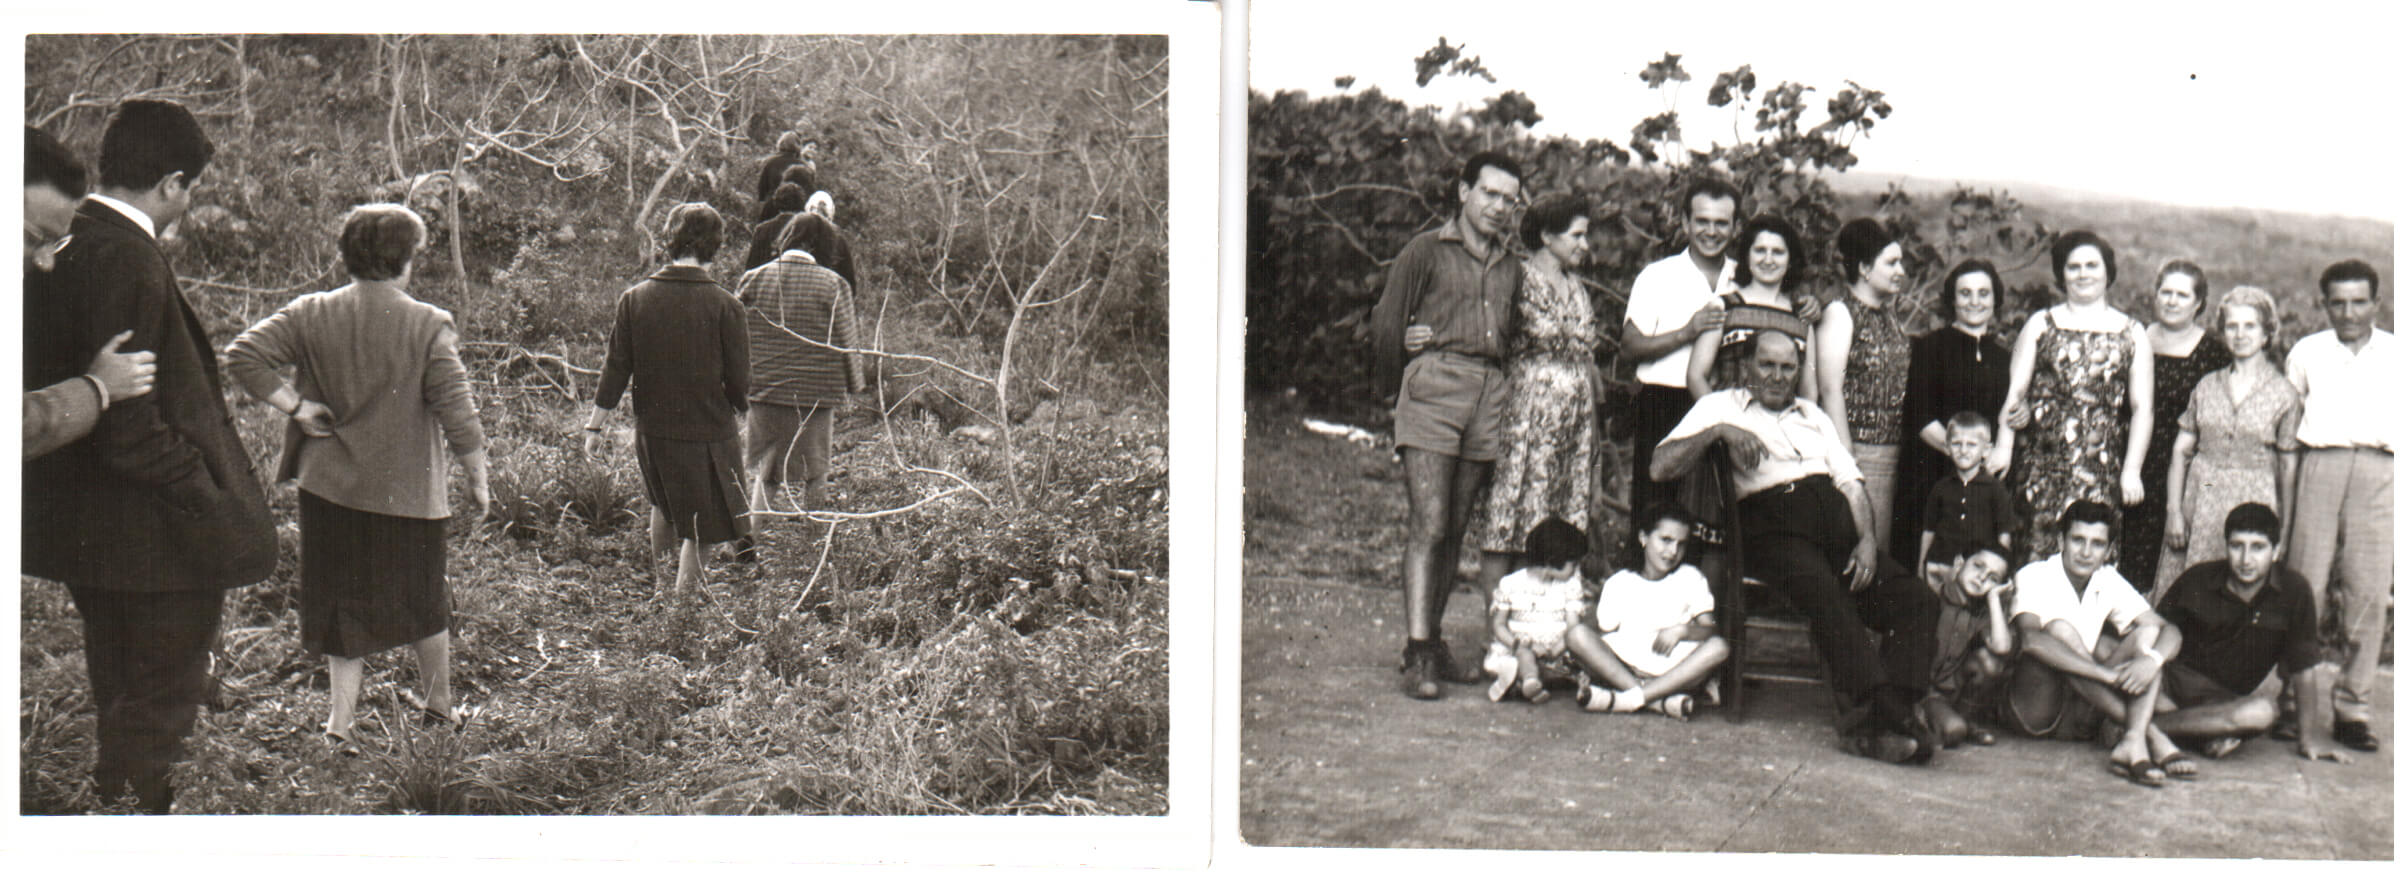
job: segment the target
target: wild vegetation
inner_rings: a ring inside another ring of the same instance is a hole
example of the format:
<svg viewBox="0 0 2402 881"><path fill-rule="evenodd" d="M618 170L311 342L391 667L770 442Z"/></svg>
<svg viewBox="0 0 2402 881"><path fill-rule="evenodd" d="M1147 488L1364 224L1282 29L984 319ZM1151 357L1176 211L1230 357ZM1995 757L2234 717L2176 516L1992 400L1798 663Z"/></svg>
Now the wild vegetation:
<svg viewBox="0 0 2402 881"><path fill-rule="evenodd" d="M1337 78L1332 95L1297 92L1250 93L1245 379L1252 400L1275 399L1278 415L1294 410L1381 428L1390 414L1368 389L1367 316L1384 286L1384 270L1410 238L1443 222L1457 207L1451 175L1467 156L1480 149L1503 149L1525 165L1524 197L1566 192L1582 196L1593 209L1589 260L1571 271L1585 282L1606 335L1597 358L1605 369L1602 517L1622 516L1632 364L1618 364L1615 338L1633 277L1648 263L1685 248L1676 196L1697 172L1725 175L1744 191L1745 213L1775 212L1794 222L1812 249L1809 268L1787 284L1827 299L1841 295L1832 235L1845 218L1876 215L1902 235L1912 284L1896 306L1913 334L1936 327L1935 288L1950 265L1973 255L1989 258L2004 270L2005 304L1998 317L2007 339L2031 311L2054 301L2047 246L2063 230L2093 227L2114 241L2123 278L2110 292L2114 305L2148 319L2150 272L2168 259L2193 256L2213 274L2214 289L2256 283L2280 294L2290 339L2324 326L2311 285L2321 267L2340 259L2361 256L2392 278L2392 226L2376 222L2067 198L2048 192L2022 199L2005 190L1968 183L1846 183L1856 142L1899 112L1881 91L1853 81L1827 91L1789 81L1767 86L1769 73L1745 65L1712 77L1705 100L1745 121L1736 143L1689 147L1675 94L1696 79L1672 53L1643 67L1637 86L1660 93L1662 112L1631 124L1625 142L1533 133L1544 118L1523 92L1507 91L1477 107L1448 112ZM1420 87L1447 75L1506 82L1507 63L1466 55L1462 47L1440 40L1415 61Z"/></svg>
<svg viewBox="0 0 2402 881"><path fill-rule="evenodd" d="M409 725L414 675L402 652L370 660L363 757L339 758L323 746L324 662L298 650L295 499L277 491L285 562L271 581L230 595L215 670L219 689L177 777L179 811L241 813L1163 813L1166 809L1166 41L1156 37L35 36L27 41L26 116L90 155L109 107L124 97L170 97L195 109L220 149L170 247L189 297L219 344L293 297L343 283L333 240L343 210L369 200L407 201L432 227L410 291L458 316L493 452L494 516L452 527L455 678L473 721L456 735ZM589 460L577 446L615 295L657 263L659 217L678 201L709 201L735 222L712 273L730 287L739 275L758 164L787 127L817 140L818 175L854 248L861 310L880 358L872 392L839 418L834 460L835 517L768 524L764 563L715 562L702 589L682 594L653 584L626 416L607 455ZM29 580L22 592L21 811L102 811L89 786L92 717L76 617L63 589ZM281 415L237 396L236 417L262 474L271 474Z"/></svg>

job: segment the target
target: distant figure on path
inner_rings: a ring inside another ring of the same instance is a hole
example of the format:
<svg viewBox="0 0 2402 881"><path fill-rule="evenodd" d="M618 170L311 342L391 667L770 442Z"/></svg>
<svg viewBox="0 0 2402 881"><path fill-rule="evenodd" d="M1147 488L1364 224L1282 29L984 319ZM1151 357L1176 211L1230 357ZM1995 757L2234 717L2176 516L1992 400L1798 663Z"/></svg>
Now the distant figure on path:
<svg viewBox="0 0 2402 881"><path fill-rule="evenodd" d="M779 247L785 226L791 218L804 210L808 193L796 184L781 184L762 208L762 219L753 225L744 262L744 272L773 261L780 252Z"/></svg>
<svg viewBox="0 0 2402 881"><path fill-rule="evenodd" d="M778 139L776 152L764 160L756 189L756 200L761 203L769 201L777 188L784 181L787 170L797 164L805 164L804 153L814 147L814 140L806 143L796 131L785 131ZM804 193L815 188L811 186L803 186Z"/></svg>
<svg viewBox="0 0 2402 881"><path fill-rule="evenodd" d="M2379 745L2369 726L2393 587L2393 388L2402 366L2393 334L2375 327L2380 294L2378 273L2361 260L2348 260L2330 266L2320 277L2321 304L2331 328L2301 339L2286 358L2286 375L2304 401L2296 436L2304 449L2288 529L2287 560L2314 590L2334 629L2324 635L2330 660L2341 669L2333 692L2335 740L2354 750L2375 751Z"/></svg>
<svg viewBox="0 0 2402 881"><path fill-rule="evenodd" d="M89 436L25 466L22 488L24 572L65 583L84 622L86 658L98 717L95 777L100 798L110 803L129 791L144 812L165 813L173 800L168 774L210 688L208 665L226 589L263 581L274 569L277 542L262 488L225 404L214 345L180 290L176 274L155 236L187 211L215 148L189 111L171 102L136 100L119 103L101 137L99 189L79 207L47 282L28 290L25 333L26 383L36 388L75 378L110 339L130 327L130 346L158 354L155 391L110 407Z"/></svg>
<svg viewBox="0 0 2402 881"><path fill-rule="evenodd" d="M1788 597L1809 620L1813 644L1828 664L1838 694L1862 711L1844 723L1843 748L1852 753L1894 763L1923 763L1931 756L1936 738L1917 714L1920 702L1927 696L1938 604L1928 586L1876 549L1869 505L1857 465L1841 444L1838 430L1818 406L1795 395L1805 370L1801 345L1783 330L1760 330L1746 362L1746 385L1705 394L1654 452L1652 477L1667 482L1699 468L1711 446L1724 443L1732 463L1729 476L1739 497L1735 518L1743 531L1746 569ZM1885 634L1881 651L1871 643L1871 627Z"/></svg>
<svg viewBox="0 0 2402 881"><path fill-rule="evenodd" d="M345 219L338 250L353 282L336 290L302 296L239 335L226 350L227 371L255 398L290 415L277 481L297 480L300 486L302 647L327 658L332 692L326 734L338 749L351 749L365 657L404 644L413 647L422 686L422 721L449 726L459 721L450 686L450 604L445 582L445 532L450 520L443 442L465 471L479 524L491 505L485 441L450 312L413 299L406 291L414 256L428 237L422 219L403 205L373 204L355 207ZM286 385L278 371L295 367L295 385Z"/></svg>
<svg viewBox="0 0 2402 881"><path fill-rule="evenodd" d="M736 414L748 410L752 377L751 342L741 305L708 275L707 267L722 243L724 220L706 203L684 203L669 212L666 233L670 263L619 296L609 350L592 411L585 424L587 455L594 453L604 416L631 388L636 426L636 453L651 509L650 528L653 565L672 550L676 553L675 589L691 591L702 582L701 546L745 538L751 534Z"/></svg>
<svg viewBox="0 0 2402 881"><path fill-rule="evenodd" d="M1382 297L1371 314L1371 344L1378 396L1394 396L1394 438L1403 462L1410 510L1403 565L1406 637L1401 667L1403 693L1418 699L1440 699L1442 681L1467 684L1479 680L1455 661L1440 632L1472 503L1485 493L1493 463L1500 453L1501 413L1506 395L1506 376L1500 363L1521 284L1521 268L1508 241L1523 175L1515 161L1499 152L1480 152L1464 162L1456 181L1459 216L1410 240L1390 267Z"/></svg>

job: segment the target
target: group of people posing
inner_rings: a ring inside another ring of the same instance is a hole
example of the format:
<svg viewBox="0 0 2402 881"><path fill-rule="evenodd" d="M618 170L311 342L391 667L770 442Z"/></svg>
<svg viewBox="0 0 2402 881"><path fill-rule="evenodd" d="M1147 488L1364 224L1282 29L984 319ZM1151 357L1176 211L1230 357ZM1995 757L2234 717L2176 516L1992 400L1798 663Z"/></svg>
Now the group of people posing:
<svg viewBox="0 0 2402 881"><path fill-rule="evenodd" d="M1837 695L1843 748L1889 762L1926 763L1937 746L1994 742L1993 725L2031 736L2093 733L2109 744L2112 771L2146 787L2201 773L2190 751L2221 758L2262 732L2297 741L2302 756L2349 761L2334 745L2371 752L2370 703L2392 590L2392 435L2375 384L2399 374L2392 335L2375 327L2381 296L2377 271L2358 259L2329 265L2316 282L2330 329L2295 341L2280 365L2277 299L2249 285L2212 297L2206 271L2190 260L2169 261L2153 275L2149 326L2107 302L2120 271L2112 244L2089 230L2059 235L2049 253L2058 301L2033 311L2007 347L1996 323L2008 296L2001 272L1984 258L1959 261L1934 291L1945 325L1912 338L1895 310L1911 279L1899 237L1874 218L1845 222L1828 249L1771 212L1745 215L1739 190L1704 171L1691 177L1679 203L1686 248L1643 268L1629 292L1618 354L1635 376L1630 536L1641 563L1591 588L1578 569L1589 543L1602 384L1594 300L1567 271L1585 261L1591 208L1572 194L1521 202L1522 170L1508 155L1486 151L1460 166L1457 216L1412 240L1394 261L1370 323L1378 392L1391 398L1410 507L1403 568L1407 629L1401 689L1422 700L1483 679L1454 658L1440 631L1464 539L1477 541L1489 610L1488 697L1547 700L1549 683L1573 678L1585 710L1689 715L1697 695L1714 702L1729 644L1718 632L1715 600L1754 580L1802 614ZM1831 250L1843 284L1823 300L1787 282ZM2278 697L2255 695L2274 668L2286 683Z"/></svg>
<svg viewBox="0 0 2402 881"><path fill-rule="evenodd" d="M115 107L100 141L97 189L74 153L49 133L26 127L24 573L64 583L81 617L97 724L96 792L101 801L164 814L173 798L169 772L215 683L209 668L226 590L268 579L279 548L264 486L234 425L210 332L190 305L158 236L186 214L216 148L190 111L170 101L129 100ZM414 648L422 687L410 714L419 726L456 727L467 718L452 698L445 539L451 508L444 451L461 466L478 523L489 509L488 447L452 314L408 294L412 265L428 236L423 219L402 204L360 204L343 218L337 246L349 283L293 300L225 346L221 369L253 399L288 414L276 480L298 484L301 646L328 659L331 688L324 738L330 751L355 755L364 657L403 645ZM824 505L831 414L866 377L856 347L848 248L832 221L832 197L795 195L814 171L789 134L754 236L769 236L733 294L711 280L706 268L722 244L725 221L707 203L683 203L667 215L667 265L621 295L588 438L630 387L655 549L683 541L678 585L698 582L700 545L749 535L752 499L775 500L794 457L812 509ZM749 462L736 451L734 413L749 410ZM799 514L766 500L759 514Z"/></svg>

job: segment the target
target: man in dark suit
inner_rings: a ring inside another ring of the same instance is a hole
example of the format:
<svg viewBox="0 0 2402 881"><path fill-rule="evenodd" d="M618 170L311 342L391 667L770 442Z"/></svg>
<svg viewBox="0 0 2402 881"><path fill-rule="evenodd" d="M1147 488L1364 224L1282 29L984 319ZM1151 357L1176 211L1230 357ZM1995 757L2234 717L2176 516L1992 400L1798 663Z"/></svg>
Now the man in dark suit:
<svg viewBox="0 0 2402 881"><path fill-rule="evenodd" d="M87 662L98 719L98 756L94 773L102 799L112 802L129 791L142 811L164 813L172 800L167 775L209 689L208 656L215 640L224 590L260 581L272 572L277 542L260 483L224 404L214 344L181 293L174 270L155 237L184 214L214 148L186 108L164 101L128 101L118 105L102 137L99 189L79 207L47 283L27 293L26 383L35 388L75 375L119 329L132 328L131 347L156 352L158 369L154 393L109 407L88 437L23 465L24 572L65 583L84 622Z"/></svg>

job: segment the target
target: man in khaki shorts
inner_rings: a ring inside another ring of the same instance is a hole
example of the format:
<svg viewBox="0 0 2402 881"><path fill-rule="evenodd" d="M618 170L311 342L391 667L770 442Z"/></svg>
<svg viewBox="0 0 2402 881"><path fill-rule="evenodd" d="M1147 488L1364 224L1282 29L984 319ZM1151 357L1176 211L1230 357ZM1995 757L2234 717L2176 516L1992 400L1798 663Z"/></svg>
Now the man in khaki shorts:
<svg viewBox="0 0 2402 881"><path fill-rule="evenodd" d="M1401 667L1403 692L1418 699L1438 699L1442 692L1439 680L1476 683L1472 668L1456 664L1440 633L1471 505L1484 492L1501 443L1498 435L1505 378L1500 361L1520 282L1519 264L1509 247L1522 174L1517 162L1498 152L1481 152L1466 160L1455 182L1461 205L1459 216L1414 238L1395 259L1371 321L1378 395L1395 397L1395 438L1403 461L1410 507L1403 568L1408 636Z"/></svg>

